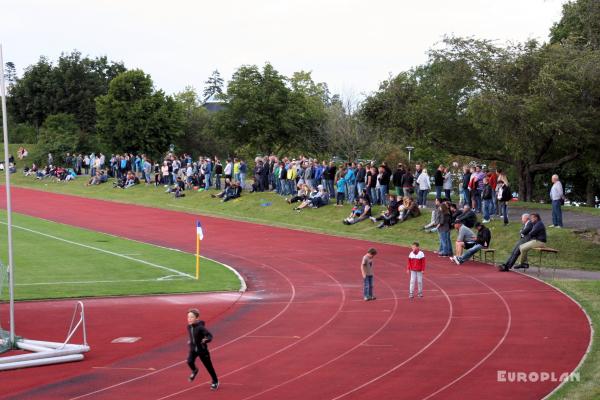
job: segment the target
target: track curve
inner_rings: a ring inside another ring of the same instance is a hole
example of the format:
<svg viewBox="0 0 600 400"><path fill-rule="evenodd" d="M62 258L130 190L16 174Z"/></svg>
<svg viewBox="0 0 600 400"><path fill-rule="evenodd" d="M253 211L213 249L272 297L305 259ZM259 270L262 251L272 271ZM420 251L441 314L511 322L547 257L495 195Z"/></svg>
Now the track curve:
<svg viewBox="0 0 600 400"><path fill-rule="evenodd" d="M203 216L205 256L235 267L249 283L245 294L213 294L86 300L93 333L89 338L93 351L80 363L1 373L0 378L4 399L193 399L209 387L205 375L191 385L187 381L184 311L190 306L199 306L216 338L212 348L213 359L223 384L214 397L226 399L355 399L366 398L391 399L541 399L560 382L499 382L499 372L571 373L586 352L591 334L587 318L577 305L561 293L536 280L515 273L501 274L484 264L470 263L458 267L429 253L424 299L408 301L404 265L408 250L401 247ZM194 252L195 215L17 188L13 190L14 210L21 213L172 248ZM63 329L54 327L61 315L70 312L71 302L18 303L16 324L21 335L39 338L39 324L47 327L47 336L64 335ZM360 259L369 246L377 246L375 291L379 300L364 303L361 298ZM116 347L109 339L121 336L141 336L140 345ZM29 321L27 315L40 310L46 310L35 325Z"/></svg>

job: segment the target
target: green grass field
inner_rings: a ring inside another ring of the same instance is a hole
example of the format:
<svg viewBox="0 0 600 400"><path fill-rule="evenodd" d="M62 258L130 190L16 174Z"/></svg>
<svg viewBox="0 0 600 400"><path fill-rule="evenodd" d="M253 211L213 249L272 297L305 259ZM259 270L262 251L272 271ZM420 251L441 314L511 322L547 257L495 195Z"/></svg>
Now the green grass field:
<svg viewBox="0 0 600 400"><path fill-rule="evenodd" d="M69 226L13 213L13 230L15 277L15 297L19 300L61 298L175 293L238 290L241 283L232 271L220 264L206 259L201 259L201 280L195 280L195 259L194 255ZM6 212L1 212L0 224L1 261L7 264L6 229ZM8 294L4 291L1 299L6 301Z"/></svg>
<svg viewBox="0 0 600 400"><path fill-rule="evenodd" d="M594 400L600 399L600 339L599 335L600 319L600 281L559 280L550 282L576 299L583 307L589 315L595 328L595 334L590 352L585 362L579 371L580 373L580 382L569 382L550 398L553 400Z"/></svg>

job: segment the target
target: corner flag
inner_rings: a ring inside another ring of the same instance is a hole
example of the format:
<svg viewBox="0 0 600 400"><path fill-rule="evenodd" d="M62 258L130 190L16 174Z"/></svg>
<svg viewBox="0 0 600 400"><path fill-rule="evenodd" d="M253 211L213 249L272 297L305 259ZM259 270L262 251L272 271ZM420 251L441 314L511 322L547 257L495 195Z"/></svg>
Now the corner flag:
<svg viewBox="0 0 600 400"><path fill-rule="evenodd" d="M200 258L200 241L203 240L203 232L200 221L198 220L197 219L196 228L196 280L199 280Z"/></svg>
<svg viewBox="0 0 600 400"><path fill-rule="evenodd" d="M197 221L196 227L197 235L201 241L202 239L203 241L203 232L200 221L198 219Z"/></svg>

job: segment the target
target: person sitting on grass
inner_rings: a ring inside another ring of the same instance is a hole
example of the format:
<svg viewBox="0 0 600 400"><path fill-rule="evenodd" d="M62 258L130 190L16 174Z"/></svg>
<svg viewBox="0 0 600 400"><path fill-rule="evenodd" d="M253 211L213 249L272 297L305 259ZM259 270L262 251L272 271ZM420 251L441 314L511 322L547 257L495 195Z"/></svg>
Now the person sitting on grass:
<svg viewBox="0 0 600 400"><path fill-rule="evenodd" d="M311 192L310 187L306 184L300 184L302 185L298 185L298 190L297 195L290 198L285 199L288 204L290 204L298 202L302 202L308 199Z"/></svg>
<svg viewBox="0 0 600 400"><path fill-rule="evenodd" d="M390 193L389 196L388 206L386 210L382 212L380 216L376 218L374 217L370 217L371 221L375 222L378 221L383 221L376 228L383 228L387 226L391 226L397 223L398 218L399 214L399 206L402 202L402 196L396 196L392 193Z"/></svg>
<svg viewBox="0 0 600 400"><path fill-rule="evenodd" d="M342 221L346 225L352 225L368 219L372 216L372 209L370 201L367 197L360 197L359 201L359 205L357 210L353 210L349 216Z"/></svg>
<svg viewBox="0 0 600 400"><path fill-rule="evenodd" d="M241 197L242 188L239 182L235 182L231 183L228 177L226 180L226 185L223 191L216 195L211 193L211 197L216 198L221 198L221 202L226 202L233 199Z"/></svg>
<svg viewBox="0 0 600 400"><path fill-rule="evenodd" d="M420 216L421 214L418 203L409 197L407 199L405 196L403 203L400 207L400 213L398 217L398 221L403 222L410 218L415 218Z"/></svg>
<svg viewBox="0 0 600 400"><path fill-rule="evenodd" d="M441 202L440 198L436 198L435 201L435 205L431 213L431 218L430 223L424 226L423 227L423 228L426 232L431 233L437 232L437 226L439 222L439 218L440 206Z"/></svg>
<svg viewBox="0 0 600 400"><path fill-rule="evenodd" d="M180 195L184 193L182 193L185 189L185 184L182 178L181 177L177 177L175 184L171 187L169 187L166 191L166 193L174 193L176 198L177 197L183 197ZM179 195L176 194L180 193L179 194Z"/></svg>
<svg viewBox="0 0 600 400"><path fill-rule="evenodd" d="M329 194L323 185L318 185L318 190L316 193L312 192L308 199L302 202L299 206L294 209L299 212L301 210L308 207L313 208L318 208L328 204L329 200Z"/></svg>
<svg viewBox="0 0 600 400"><path fill-rule="evenodd" d="M105 172L104 170L97 170L95 175L86 183L86 186L93 185L98 185L102 183L104 183L108 181L108 177Z"/></svg>
<svg viewBox="0 0 600 400"><path fill-rule="evenodd" d="M477 231L477 237L475 241L475 245L469 249L461 256L455 256L450 258L458 265L460 265L471 258L473 255L482 249L488 249L491 242L491 231L485 226L482 223L478 222L475 224L475 228Z"/></svg>

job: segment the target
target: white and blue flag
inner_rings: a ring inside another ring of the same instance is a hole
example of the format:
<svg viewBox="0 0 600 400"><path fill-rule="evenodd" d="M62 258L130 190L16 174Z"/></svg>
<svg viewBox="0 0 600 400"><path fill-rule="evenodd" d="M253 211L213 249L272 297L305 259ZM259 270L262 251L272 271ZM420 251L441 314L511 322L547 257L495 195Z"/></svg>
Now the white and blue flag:
<svg viewBox="0 0 600 400"><path fill-rule="evenodd" d="M197 220L196 228L197 232L197 236L198 236L200 240L203 240L203 232L201 224L199 220Z"/></svg>

